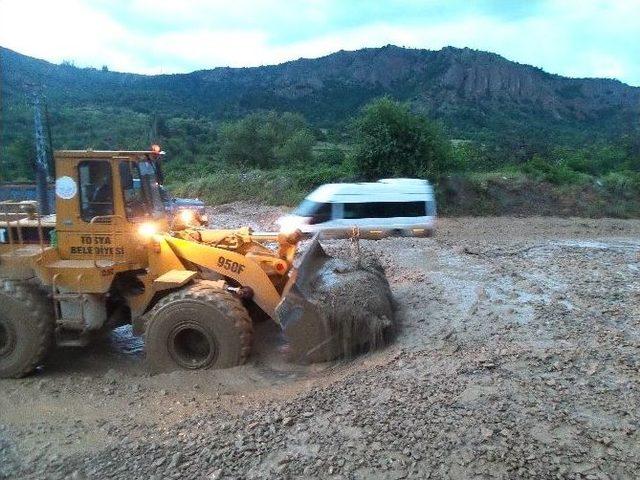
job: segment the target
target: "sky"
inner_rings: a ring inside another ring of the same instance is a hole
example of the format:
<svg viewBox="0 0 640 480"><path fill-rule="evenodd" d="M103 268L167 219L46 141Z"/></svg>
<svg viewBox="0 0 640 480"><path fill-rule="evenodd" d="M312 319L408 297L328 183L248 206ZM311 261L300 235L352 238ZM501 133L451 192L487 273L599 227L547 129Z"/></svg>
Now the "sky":
<svg viewBox="0 0 640 480"><path fill-rule="evenodd" d="M221 66L254 66L278 63L303 57L314 58L343 49L348 50L392 44L412 48L439 49L446 46L467 47L494 52L514 61L538 66L549 72L574 77L610 77L640 87L640 0L299 0L0 0L0 45L28 55L54 62L70 61L78 66L107 67L111 70L150 74L187 72Z"/></svg>

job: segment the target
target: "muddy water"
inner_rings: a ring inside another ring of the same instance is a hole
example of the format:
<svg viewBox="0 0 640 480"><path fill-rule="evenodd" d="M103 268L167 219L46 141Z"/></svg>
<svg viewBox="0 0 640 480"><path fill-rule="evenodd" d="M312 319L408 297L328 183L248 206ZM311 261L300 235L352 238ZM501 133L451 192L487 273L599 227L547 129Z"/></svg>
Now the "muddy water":
<svg viewBox="0 0 640 480"><path fill-rule="evenodd" d="M144 368L142 341L123 328L93 348L58 350L46 367L29 379L0 381L0 469L22 465L46 471L55 455L66 461L89 458L115 445L128 452L131 441L155 441L159 431L175 436L176 426L206 414L243 419L247 412L269 412L283 403L296 406L298 398L304 397L304 409L324 409L327 399L317 402L306 393L329 391L338 398L348 391L358 420L375 430L390 409L375 410L376 395L401 403L417 426L403 430L427 429L441 418L448 423L424 434L434 442L401 444L402 434L395 436L399 450L427 447L422 458L440 462L444 472L457 472L457 478L473 478L483 468L507 472L506 458L525 459L542 473L550 458L566 466L565 474L591 463L603 472L599 478L633 478L640 461L637 408L640 379L637 360L640 337L640 221L617 220L480 218L441 220L439 233L433 239L388 239L377 242L361 242L361 249L377 258L384 267L397 303L401 333L387 349L343 362L306 366L290 365L281 349L283 341L277 326L270 322L257 325L255 350L247 365L230 370L149 376ZM331 438L349 434L350 425L330 419L326 425L309 425L314 435L324 435L321 453L330 450ZM371 462L372 458L356 453L377 440L365 432L361 439L354 439L353 461ZM329 242L324 245L330 253L348 253L349 243ZM262 229L275 214L270 208L262 225L254 207L253 218ZM286 446L272 445L274 450L285 452ZM414 416L424 410L426 421ZM237 431L226 440L233 445ZM461 451L462 446L483 450ZM357 383L345 383L356 375ZM224 215L234 215L231 206ZM422 401L415 393L425 392ZM393 431L396 421L387 424Z"/></svg>

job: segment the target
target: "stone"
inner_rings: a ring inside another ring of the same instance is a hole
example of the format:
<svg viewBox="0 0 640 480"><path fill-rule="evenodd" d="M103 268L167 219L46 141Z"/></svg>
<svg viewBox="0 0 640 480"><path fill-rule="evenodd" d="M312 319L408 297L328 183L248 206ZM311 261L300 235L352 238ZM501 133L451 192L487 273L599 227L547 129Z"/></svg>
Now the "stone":
<svg viewBox="0 0 640 480"><path fill-rule="evenodd" d="M285 417L284 419L283 417L282 424L285 426L289 426L293 425L294 421L293 418L289 417Z"/></svg>
<svg viewBox="0 0 640 480"><path fill-rule="evenodd" d="M209 480L217 480L221 479L223 474L223 470L221 469L216 469L209 474L208 479Z"/></svg>

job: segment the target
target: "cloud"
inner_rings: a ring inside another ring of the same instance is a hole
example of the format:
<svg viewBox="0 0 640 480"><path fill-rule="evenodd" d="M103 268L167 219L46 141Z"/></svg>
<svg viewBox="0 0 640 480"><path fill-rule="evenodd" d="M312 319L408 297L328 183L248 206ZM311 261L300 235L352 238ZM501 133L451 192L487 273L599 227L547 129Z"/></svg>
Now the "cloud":
<svg viewBox="0 0 640 480"><path fill-rule="evenodd" d="M129 30L106 15L90 7L85 3L78 0L65 0L60 2L39 2L27 1L21 2L5 1L0 4L0 44L26 54L56 62L64 60L73 60L82 65L91 65L112 64L120 66L124 70L139 70L140 60L130 53L129 46L133 38Z"/></svg>
<svg viewBox="0 0 640 480"><path fill-rule="evenodd" d="M522 2L491 0L464 1L396 0L387 2L323 0L300 1L286 0L176 0L93 1L67 0L44 2L32 0L0 0L0 44L26 54L56 62L69 58L81 66L108 66L113 70L153 73L185 72L218 66L250 66L277 63L302 57L317 57L342 49L350 50L393 44L416 48L438 49L448 45L493 51L515 61L539 66L550 72L574 76L613 76L640 86L640 43L637 39L640 28L640 2L628 0L609 1L545 0Z"/></svg>

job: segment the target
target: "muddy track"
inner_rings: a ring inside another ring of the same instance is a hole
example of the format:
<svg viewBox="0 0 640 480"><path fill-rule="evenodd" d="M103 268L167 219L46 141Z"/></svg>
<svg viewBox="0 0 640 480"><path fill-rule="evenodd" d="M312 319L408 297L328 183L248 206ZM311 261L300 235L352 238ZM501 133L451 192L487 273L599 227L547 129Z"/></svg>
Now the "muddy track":
<svg viewBox="0 0 640 480"><path fill-rule="evenodd" d="M123 328L91 349L57 351L46 368L26 379L0 381L0 478L459 478L638 478L640 456L640 221L564 219L473 218L441 221L437 237L430 239L387 239L377 242L361 242L361 249L378 257L386 270L396 300L402 328L394 344L385 350L344 362L303 367L287 364L277 350L283 339L271 323L260 324L255 335L260 339L247 365L225 371L149 376L143 366L143 346ZM224 227L241 226L243 217L252 218L254 228L268 228L279 210L243 203L214 208L210 215ZM347 242L324 242L328 252L349 254Z"/></svg>

